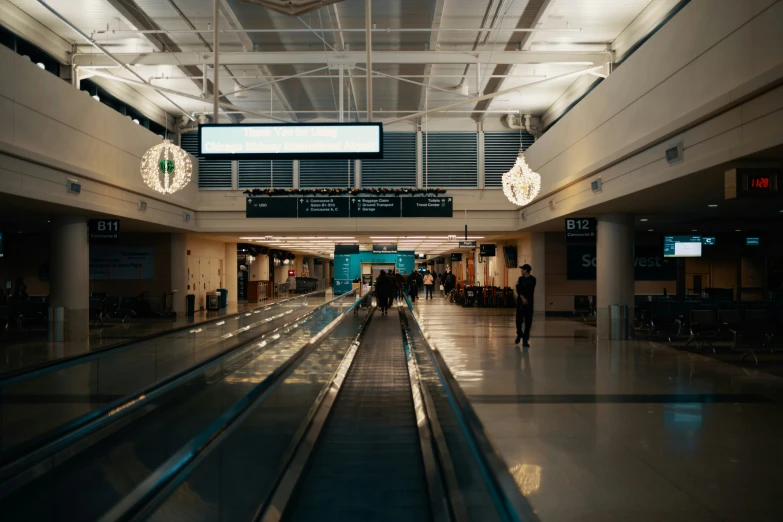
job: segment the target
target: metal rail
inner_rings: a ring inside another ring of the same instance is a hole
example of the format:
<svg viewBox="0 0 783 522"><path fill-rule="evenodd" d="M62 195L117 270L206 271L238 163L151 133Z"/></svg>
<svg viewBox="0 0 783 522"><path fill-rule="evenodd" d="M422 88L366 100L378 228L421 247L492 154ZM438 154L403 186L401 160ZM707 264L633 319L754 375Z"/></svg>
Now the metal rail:
<svg viewBox="0 0 783 522"><path fill-rule="evenodd" d="M39 441L37 449L11 458L0 470L0 498L4 497L82 451L97 441L92 440L58 459L56 463L50 458L71 448L110 425L118 424L143 408L148 409L155 400L167 393L187 383L232 358L240 356L254 347L258 340L267 337L274 339L279 332L308 319L322 309L354 292L353 290L321 305L294 320L260 336L215 355L150 387L119 400L69 423L52 433L47 434L45 441ZM285 317L281 315L275 318Z"/></svg>
<svg viewBox="0 0 783 522"><path fill-rule="evenodd" d="M176 452L121 501L100 518L100 522L142 520L150 516L154 511L187 477L190 471L240 425L245 418L289 376L310 355L326 336L367 297L355 301L350 307L312 338L289 359L258 384L246 395L214 421L207 428Z"/></svg>
<svg viewBox="0 0 783 522"><path fill-rule="evenodd" d="M497 509L509 522L535 522L539 520L528 501L522 494L504 462L489 440L479 419L437 348L430 339L429 334L423 326L409 298L406 295L406 302L415 324L422 336L425 353L431 360L439 379L443 385L448 400L459 422L461 428L471 448L476 461L480 466L485 481L492 487L491 492Z"/></svg>
<svg viewBox="0 0 783 522"><path fill-rule="evenodd" d="M271 308L293 300L324 293L324 289L299 295L272 303L235 313L223 315L217 318L207 320L202 322L185 325L162 332L145 336L89 351L84 353L52 360L41 364L6 373L0 376L0 388L56 371L62 370L72 366L102 357L109 353L115 353L155 339L163 339L194 328L204 328L222 321L258 311L267 310Z"/></svg>

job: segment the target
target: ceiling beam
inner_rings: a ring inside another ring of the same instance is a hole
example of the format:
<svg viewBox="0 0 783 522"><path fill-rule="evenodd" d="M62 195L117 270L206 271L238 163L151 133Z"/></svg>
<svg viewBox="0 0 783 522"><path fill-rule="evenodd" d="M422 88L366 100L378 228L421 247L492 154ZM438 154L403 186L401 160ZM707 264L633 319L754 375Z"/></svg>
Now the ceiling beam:
<svg viewBox="0 0 783 522"><path fill-rule="evenodd" d="M373 65L384 64L489 64L540 64L555 63L578 64L588 66L597 66L609 62L611 53L605 52L553 51L493 51L470 52L446 51L373 51ZM293 64L350 65L366 62L365 51L347 51L338 53L319 51L310 51L302 52L292 51L290 52L220 52L220 63L224 65L289 65ZM117 58L130 65L166 65L179 66L199 65L211 62L212 56L210 52L151 52L147 53L114 53ZM97 66L110 67L116 65L111 59L101 55L85 53L74 55L74 64L81 66Z"/></svg>
<svg viewBox="0 0 783 522"><path fill-rule="evenodd" d="M142 9L134 0L105 0L125 18L126 22L137 29L144 30L156 30L161 29ZM142 33L140 36L149 42L159 53L169 52L181 52L180 48L166 33ZM191 80L199 89L203 90L202 72L196 64L172 64L185 75L194 76ZM170 7L187 23L191 25L173 1L169 1ZM228 116L234 124L240 122L242 117L235 114ZM213 91L212 82L207 81L207 91L210 95ZM224 103L231 103L225 96L221 96L220 101ZM211 51L209 44L202 39L205 46Z"/></svg>
<svg viewBox="0 0 783 522"><path fill-rule="evenodd" d="M244 28L233 10L226 0L220 0L219 9L228 22L231 29L238 31L234 33L239 40L245 52L254 52L254 47L253 42L247 33L242 31ZM272 83L271 88L280 103L288 113L290 118L294 121L298 120L296 114L292 109L291 105L280 85L276 83ZM258 64L256 67L263 78L272 81L273 77L267 66Z"/></svg>
<svg viewBox="0 0 783 522"><path fill-rule="evenodd" d="M333 23L333 28L337 29L337 42L338 46L337 48L340 52L344 52L346 48L345 43L344 35L342 31L342 23L337 8L337 4L331 4L330 9L330 19ZM353 74L350 69L347 69L343 72L347 73L349 86L350 86L349 93L349 113L350 111L350 100L353 99L353 106L358 109L358 104L356 98L356 92Z"/></svg>
<svg viewBox="0 0 783 522"><path fill-rule="evenodd" d="M442 22L445 3L445 0L436 0L435 6L433 12L432 24L431 25L433 31L430 35L429 45L429 49L434 51L438 49L438 41L440 33L439 30ZM425 110L425 104L427 97L427 88L428 90L433 64L426 64L424 68L424 85L420 91L419 111Z"/></svg>
<svg viewBox="0 0 783 522"><path fill-rule="evenodd" d="M554 0L530 0L524 9L516 25L517 28L534 28L543 21L546 12L554 2ZM522 49L518 51L523 53L528 52L533 39L533 33L526 32L522 34L521 40L517 41L510 40L506 45L505 52L515 52L515 49ZM485 95L501 91L505 81L505 77L498 77L496 78L490 78L483 92ZM495 62L496 64L492 74L505 76L510 74L515 64L507 63ZM476 106L477 111L483 111L487 109L492 102L492 98L479 102ZM477 121L482 121L485 117L485 112L478 112L472 117Z"/></svg>

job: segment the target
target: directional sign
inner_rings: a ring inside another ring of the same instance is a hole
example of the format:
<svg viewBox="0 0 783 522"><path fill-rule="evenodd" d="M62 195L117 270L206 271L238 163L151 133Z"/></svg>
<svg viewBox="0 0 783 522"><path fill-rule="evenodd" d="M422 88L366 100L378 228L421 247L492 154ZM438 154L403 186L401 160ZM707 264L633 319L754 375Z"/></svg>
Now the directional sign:
<svg viewBox="0 0 783 522"><path fill-rule="evenodd" d="M297 199L288 197L279 197L275 198L269 197L263 197L259 198L246 198L246 218L297 218Z"/></svg>
<svg viewBox="0 0 783 522"><path fill-rule="evenodd" d="M350 217L363 218L398 218L401 214L399 197L355 197L351 198L350 213Z"/></svg>
<svg viewBox="0 0 783 522"><path fill-rule="evenodd" d="M476 241L460 241L459 244L459 248L476 248Z"/></svg>
<svg viewBox="0 0 783 522"><path fill-rule="evenodd" d="M372 244L372 251L375 255L375 253L397 253L397 244Z"/></svg>
<svg viewBox="0 0 783 522"><path fill-rule="evenodd" d="M301 218L345 218L349 217L349 199L344 197L313 197L311 198L299 198L298 203L298 216Z"/></svg>
<svg viewBox="0 0 783 522"><path fill-rule="evenodd" d="M88 224L89 228L89 241L95 243L103 243L116 242L119 237L119 229L120 221L117 219L99 219L95 220L89 220Z"/></svg>
<svg viewBox="0 0 783 522"><path fill-rule="evenodd" d="M453 217L453 198L449 197L406 197L401 199L402 218L415 217Z"/></svg>
<svg viewBox="0 0 783 522"><path fill-rule="evenodd" d="M593 243L596 241L597 223L596 218L566 218L565 222L566 234L566 243Z"/></svg>

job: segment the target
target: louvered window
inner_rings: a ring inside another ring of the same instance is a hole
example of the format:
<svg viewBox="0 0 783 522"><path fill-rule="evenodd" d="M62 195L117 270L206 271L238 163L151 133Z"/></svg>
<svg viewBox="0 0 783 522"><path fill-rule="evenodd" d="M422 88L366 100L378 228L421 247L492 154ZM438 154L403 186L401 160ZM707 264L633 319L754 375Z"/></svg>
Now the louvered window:
<svg viewBox="0 0 783 522"><path fill-rule="evenodd" d="M198 157L199 145L198 132L180 134L180 145L182 149L194 156L198 159L198 188L201 190L230 190L232 183L232 160L209 160Z"/></svg>
<svg viewBox="0 0 783 522"><path fill-rule="evenodd" d="M484 132L484 160L485 188L498 188L502 186L502 176L512 168L518 155L521 143L523 152L534 143L534 136L524 131L520 132Z"/></svg>
<svg viewBox="0 0 783 522"><path fill-rule="evenodd" d="M275 161L267 160L238 160L238 189L267 188L289 188L293 187L293 160L279 160Z"/></svg>
<svg viewBox="0 0 783 522"><path fill-rule="evenodd" d="M423 180L424 186L436 188L445 187L478 187L478 136L476 132L431 132L423 134L423 167L424 171Z"/></svg>
<svg viewBox="0 0 783 522"><path fill-rule="evenodd" d="M352 160L301 160L299 163L299 186L302 188L350 188L354 186L355 178L355 162Z"/></svg>
<svg viewBox="0 0 783 522"><path fill-rule="evenodd" d="M384 158L380 160L362 160L361 165L361 187L376 188L400 188L416 186L416 134L411 132L401 132L393 133L385 132L383 138Z"/></svg>

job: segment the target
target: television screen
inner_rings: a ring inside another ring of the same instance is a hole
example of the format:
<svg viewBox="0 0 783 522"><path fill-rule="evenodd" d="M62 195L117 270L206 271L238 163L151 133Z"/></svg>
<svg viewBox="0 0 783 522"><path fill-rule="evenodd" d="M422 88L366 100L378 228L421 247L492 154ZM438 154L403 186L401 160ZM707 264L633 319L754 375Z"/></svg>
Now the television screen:
<svg viewBox="0 0 783 522"><path fill-rule="evenodd" d="M758 237L747 237L746 240L746 246L760 246L760 238Z"/></svg>
<svg viewBox="0 0 783 522"><path fill-rule="evenodd" d="M515 246L504 246L503 248L505 264L506 268L517 268L517 250Z"/></svg>
<svg viewBox="0 0 783 522"><path fill-rule="evenodd" d="M701 236L664 236L664 257L701 257L702 253L702 240Z"/></svg>

